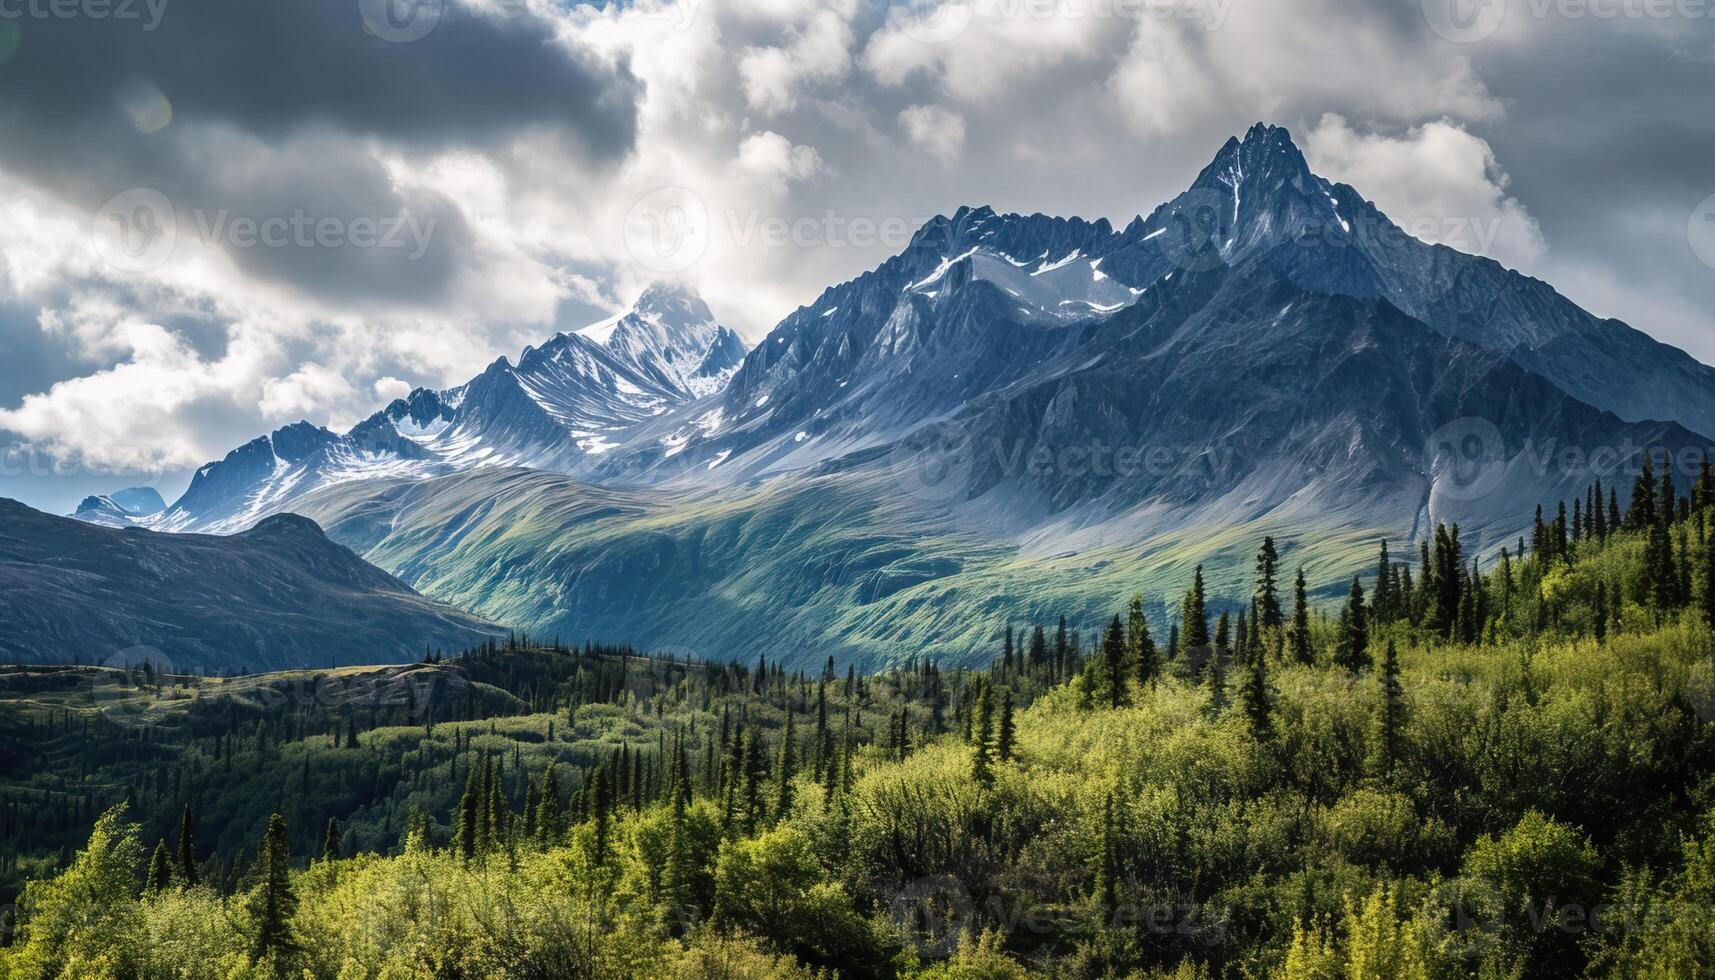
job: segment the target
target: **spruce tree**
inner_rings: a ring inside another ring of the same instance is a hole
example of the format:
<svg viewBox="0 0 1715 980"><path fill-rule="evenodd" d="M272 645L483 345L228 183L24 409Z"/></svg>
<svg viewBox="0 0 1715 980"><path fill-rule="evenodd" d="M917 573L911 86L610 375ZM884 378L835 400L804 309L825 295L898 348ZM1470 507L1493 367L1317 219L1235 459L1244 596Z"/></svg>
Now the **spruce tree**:
<svg viewBox="0 0 1715 980"><path fill-rule="evenodd" d="M1096 876L1096 900L1103 917L1103 927L1109 926L1118 910L1119 845L1115 825L1115 794L1110 790L1105 797L1102 821L1101 851Z"/></svg>
<svg viewBox="0 0 1715 980"><path fill-rule="evenodd" d="M778 759L775 810L778 819L783 820L789 818L793 797L793 781L796 765L794 727L794 713L788 709Z"/></svg>
<svg viewBox="0 0 1715 980"><path fill-rule="evenodd" d="M1639 474L1634 483L1631 500L1625 519L1625 529L1634 531L1645 530L1657 524L1656 503L1656 482L1654 474L1652 454L1644 451Z"/></svg>
<svg viewBox="0 0 1715 980"><path fill-rule="evenodd" d="M994 736L992 711L993 707L991 687L986 681L979 681L972 727L972 775L980 785L987 786L993 784L991 744Z"/></svg>
<svg viewBox="0 0 1715 980"><path fill-rule="evenodd" d="M743 810L744 826L747 833L754 833L763 815L762 784L765 766L764 751L758 726L752 726L747 741L743 775Z"/></svg>
<svg viewBox="0 0 1715 980"><path fill-rule="evenodd" d="M1220 650L1229 650L1231 646L1231 625L1230 614L1226 611L1222 611L1217 618L1213 639L1213 645Z"/></svg>
<svg viewBox="0 0 1715 980"><path fill-rule="evenodd" d="M1430 626L1444 638L1452 639L1458 626L1458 616L1464 581L1464 566L1457 524L1450 528L1443 524L1437 526L1434 533L1434 586L1432 607L1430 611Z"/></svg>
<svg viewBox="0 0 1715 980"><path fill-rule="evenodd" d="M1002 692L996 738L996 758L1003 763L1012 760L1016 735L1012 691L1008 689Z"/></svg>
<svg viewBox="0 0 1715 980"><path fill-rule="evenodd" d="M290 856L286 822L280 814L276 813L271 816L259 848L256 877L257 883L248 903L255 932L252 943L252 957L258 959L270 955L287 955L297 947L289 925L297 905L290 879Z"/></svg>
<svg viewBox="0 0 1715 980"><path fill-rule="evenodd" d="M1249 660L1246 679L1242 694L1244 707L1251 734L1259 742L1266 742L1271 739L1274 733L1272 722L1273 695L1267 674L1267 659L1259 649Z"/></svg>
<svg viewBox="0 0 1715 980"><path fill-rule="evenodd" d="M1104 707L1115 708L1124 706L1129 701L1128 690L1127 647L1124 628L1117 614L1111 621L1105 634L1098 656L1092 663L1098 672L1094 696Z"/></svg>
<svg viewBox="0 0 1715 980"><path fill-rule="evenodd" d="M1279 556L1272 536L1265 536L1262 546L1256 558L1256 592L1255 597L1258 615L1254 618L1253 626L1274 629L1283 625L1283 615L1279 599L1278 578Z"/></svg>
<svg viewBox="0 0 1715 980"><path fill-rule="evenodd" d="M1307 595L1306 577L1302 565L1296 573L1294 592L1295 607L1293 623L1291 629L1291 646L1294 660L1303 665L1310 665L1314 661L1310 632L1309 605Z"/></svg>
<svg viewBox="0 0 1715 980"><path fill-rule="evenodd" d="M614 778L607 765L596 768L590 788L590 808L593 832L591 862L598 867L605 865L608 858L612 813L615 791Z"/></svg>
<svg viewBox="0 0 1715 980"><path fill-rule="evenodd" d="M1359 580L1354 576L1347 602L1340 615L1339 631L1334 662L1354 674L1369 666L1371 661L1368 651L1368 627L1364 593Z"/></svg>
<svg viewBox="0 0 1715 980"><path fill-rule="evenodd" d="M338 819L330 816L324 835L321 858L324 860L332 861L340 858L342 832Z"/></svg>
<svg viewBox="0 0 1715 980"><path fill-rule="evenodd" d="M160 893L172 887L174 874L165 839L157 842L151 858L146 885L147 890L152 893Z"/></svg>
<svg viewBox="0 0 1715 980"><path fill-rule="evenodd" d="M187 888L195 886L200 882L196 854L196 838L193 814L191 807L188 803L182 808L176 867L180 880Z"/></svg>
<svg viewBox="0 0 1715 980"><path fill-rule="evenodd" d="M1128 655L1141 687L1153 686L1161 668L1160 657L1151 633L1143 607L1143 597L1140 592L1132 597L1128 614L1127 637Z"/></svg>
<svg viewBox="0 0 1715 980"><path fill-rule="evenodd" d="M1381 678L1381 703L1380 726L1383 773L1390 773L1399 760L1404 717L1403 688L1400 681L1400 667L1395 643L1390 638L1384 656Z"/></svg>
<svg viewBox="0 0 1715 980"><path fill-rule="evenodd" d="M1397 618L1396 605L1393 588L1392 565L1387 540L1381 541L1372 604L1374 619L1379 623L1389 622Z"/></svg>
<svg viewBox="0 0 1715 980"><path fill-rule="evenodd" d="M473 761L468 767L466 786L459 802L455 832L455 847L467 861L476 855L479 845L482 802L480 765Z"/></svg>
<svg viewBox="0 0 1715 980"><path fill-rule="evenodd" d="M1193 649L1208 646L1210 641L1207 615L1205 590L1201 564L1195 568L1193 581L1182 604L1181 617L1181 640L1184 648Z"/></svg>

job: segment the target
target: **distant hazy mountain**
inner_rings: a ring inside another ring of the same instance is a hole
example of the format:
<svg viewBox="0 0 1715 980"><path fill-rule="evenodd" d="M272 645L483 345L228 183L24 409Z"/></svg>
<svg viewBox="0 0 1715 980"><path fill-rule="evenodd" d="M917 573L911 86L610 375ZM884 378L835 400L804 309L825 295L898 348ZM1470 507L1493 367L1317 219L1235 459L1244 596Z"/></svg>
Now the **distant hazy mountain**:
<svg viewBox="0 0 1715 980"><path fill-rule="evenodd" d="M565 472L616 447L625 434L642 422L723 386L746 352L737 335L718 324L700 297L681 287L657 284L647 289L628 313L573 334L559 334L541 346L524 350L516 365L503 357L465 385L444 391L417 389L341 435L303 421L258 438L198 470L184 495L160 515L138 522L161 530L231 532L247 527L313 489L340 483L398 477L424 478L490 466L523 466ZM76 516L112 524L98 506Z"/></svg>
<svg viewBox="0 0 1715 980"><path fill-rule="evenodd" d="M71 516L79 520L111 527L123 527L132 526L140 519L160 513L167 505L153 487L132 487L106 495L93 495L85 498Z"/></svg>
<svg viewBox="0 0 1715 980"><path fill-rule="evenodd" d="M483 621L432 602L324 536L314 522L292 515L275 516L242 533L225 537L165 534L137 528L113 529L40 513L12 500L0 501L0 661L32 663L137 663L150 658L158 668L221 671L400 662L418 659L428 647L453 651L477 644L500 631Z"/></svg>

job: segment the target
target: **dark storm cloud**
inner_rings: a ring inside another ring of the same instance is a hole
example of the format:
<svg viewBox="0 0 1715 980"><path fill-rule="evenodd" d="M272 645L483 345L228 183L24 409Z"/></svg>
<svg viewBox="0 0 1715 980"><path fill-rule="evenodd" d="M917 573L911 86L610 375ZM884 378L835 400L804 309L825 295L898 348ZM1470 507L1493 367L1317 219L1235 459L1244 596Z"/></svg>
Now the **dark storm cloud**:
<svg viewBox="0 0 1715 980"><path fill-rule="evenodd" d="M1688 18L1629 22L1549 15L1521 23L1527 43L1487 42L1470 46L1474 63L1490 89L1506 101L1506 119L1480 129L1511 178L1509 189L1538 221L1549 247L1545 277L1597 313L1622 319L1706 361L1715 361L1714 324L1687 311L1715 309L1715 270L1695 258L1688 241L1687 224L1699 202L1715 192L1715 132L1707 104L1715 71L1715 20ZM1605 270L1631 291L1625 298L1591 293L1577 278L1557 272L1576 266ZM1509 17L1527 10L1509 7Z"/></svg>
<svg viewBox="0 0 1715 980"><path fill-rule="evenodd" d="M155 0L161 4L159 25L147 30L148 19L17 18L21 42L0 77L14 95L26 93L29 113L47 119L107 118L117 109L116 99L134 80L147 79L168 96L178 117L229 121L261 136L278 136L311 122L331 122L354 133L428 144L485 142L527 126L544 126L573 135L598 158L627 152L634 136L636 85L625 66L612 67L554 41L548 20L525 16L481 16L450 8L428 36L408 42L389 41L366 28L358 0Z"/></svg>
<svg viewBox="0 0 1715 980"><path fill-rule="evenodd" d="M153 9L135 0L132 18L30 16L30 10L51 10L44 0L9 0L4 7L17 49L0 68L1 167L92 212L120 191L142 186L162 191L175 209L179 233L215 242L249 273L334 299L430 304L449 287L472 242L457 206L436 196L402 193L377 159L377 147L411 153L466 148L495 152L520 134L548 141L594 173L632 151L640 86L624 63L613 64L555 40L548 20L524 16L479 16L449 7L429 35L399 44L366 28L358 0L161 0ZM371 222L393 223L400 247L354 247ZM294 221L294 230L257 245L250 223ZM338 236L320 238L305 225L328 219L338 224Z"/></svg>

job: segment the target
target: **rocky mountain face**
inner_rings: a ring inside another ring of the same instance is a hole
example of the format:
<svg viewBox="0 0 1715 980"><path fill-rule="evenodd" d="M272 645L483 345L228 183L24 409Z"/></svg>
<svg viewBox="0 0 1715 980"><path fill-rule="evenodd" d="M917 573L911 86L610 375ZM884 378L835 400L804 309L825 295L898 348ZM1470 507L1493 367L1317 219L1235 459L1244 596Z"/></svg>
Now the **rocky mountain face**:
<svg viewBox="0 0 1715 980"><path fill-rule="evenodd" d="M613 449L630 429L722 386L747 352L736 334L718 324L700 297L681 287L659 284L649 288L627 314L572 334L563 333L522 353L516 364L504 356L467 384L444 391L418 389L341 434L301 421L255 440L198 470L185 494L164 512L131 522L162 530L231 533L284 509L305 493L333 484L389 478L428 478L480 467L519 466L566 472ZM110 524L98 506L78 516Z"/></svg>
<svg viewBox="0 0 1715 980"><path fill-rule="evenodd" d="M1640 448L1701 449L1715 430L1715 371L1623 324L1592 318L1548 287L1488 260L1413 240L1350 187L1315 176L1285 130L1261 125L1224 145L1183 194L1125 225L965 208L925 224L904 252L796 310L745 355L695 299L668 289L650 290L631 313L496 365L460 390L418 394L387 409L372 438L395 434L428 454L428 464L395 451L363 481L316 476L290 505L424 592L523 628L687 646L717 656L740 643L790 662L816 663L827 653L875 664L911 654L974 658L999 615L1046 616L1145 587L1165 617L1195 563L1207 563L1216 595L1244 601L1250 551L1264 532L1282 536L1286 562L1306 565L1314 587L1336 592L1387 537L1403 555L1439 521L1461 525L1469 553L1491 558L1530 524L1536 504L1576 496L1597 477L1626 494ZM323 436L295 430L288 446L235 452L285 461Z"/></svg>
<svg viewBox="0 0 1715 980"><path fill-rule="evenodd" d="M108 528L37 512L15 501L0 499L0 622L0 662L133 665L149 658L158 669L244 671L410 661L432 647L456 652L501 633L484 621L432 602L325 536L312 521L295 515L274 515L242 533L222 537Z"/></svg>

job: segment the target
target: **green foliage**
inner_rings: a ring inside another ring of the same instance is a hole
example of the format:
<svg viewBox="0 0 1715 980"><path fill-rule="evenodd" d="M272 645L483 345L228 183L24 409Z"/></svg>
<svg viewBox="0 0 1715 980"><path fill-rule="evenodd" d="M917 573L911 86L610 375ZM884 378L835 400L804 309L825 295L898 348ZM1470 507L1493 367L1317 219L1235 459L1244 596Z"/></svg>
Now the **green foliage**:
<svg viewBox="0 0 1715 980"><path fill-rule="evenodd" d="M924 661L866 677L648 659L620 650L511 645L413 669L426 693L325 712L263 697L281 678L152 680L142 729L109 727L50 688L13 701L74 781L28 765L6 788L41 811L33 827L88 834L81 852L29 851L22 932L0 955L0 976L615 977L1031 977L1677 977L1715 974L1707 911L1715 905L1715 643L1699 594L1712 549L1699 511L1679 507L1667 527L1677 591L1665 607L1651 577L1650 523L1621 530L1596 488L1565 517L1544 522L1532 547L1480 568L1463 555L1456 528L1438 529L1409 570L1381 550L1371 590L1355 582L1338 621L1312 610L1298 576L1291 611L1270 612L1280 551L1270 539L1257 554L1254 603L1226 610L1238 648L1210 653L1207 599L1194 573L1169 657L1157 660L1141 596L1101 615L1099 632L990 624L986 636L1007 637L992 668L952 671ZM131 811L87 809L128 795ZM1649 523L1667 510L1656 482Z"/></svg>

